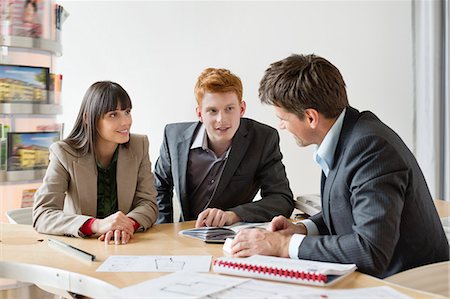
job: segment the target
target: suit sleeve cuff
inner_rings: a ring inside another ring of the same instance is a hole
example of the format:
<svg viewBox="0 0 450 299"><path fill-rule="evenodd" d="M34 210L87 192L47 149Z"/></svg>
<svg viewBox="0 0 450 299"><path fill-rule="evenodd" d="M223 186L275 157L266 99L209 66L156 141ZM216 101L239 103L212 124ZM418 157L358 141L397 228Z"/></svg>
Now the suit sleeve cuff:
<svg viewBox="0 0 450 299"><path fill-rule="evenodd" d="M134 218L130 217L127 217L133 221L134 232L136 232L141 226L139 222L137 222Z"/></svg>
<svg viewBox="0 0 450 299"><path fill-rule="evenodd" d="M83 224L79 230L81 234L80 235L80 236L85 237L85 236L89 236L93 235L92 229L92 225L96 218L90 218Z"/></svg>
<svg viewBox="0 0 450 299"><path fill-rule="evenodd" d="M303 240L306 236L302 234L293 234L291 238L289 244L289 257L292 259L299 259L299 247Z"/></svg>
<svg viewBox="0 0 450 299"><path fill-rule="evenodd" d="M306 219L299 222L303 223L306 227L307 231L307 235L310 236L315 236L320 235L318 228L314 222L308 219Z"/></svg>

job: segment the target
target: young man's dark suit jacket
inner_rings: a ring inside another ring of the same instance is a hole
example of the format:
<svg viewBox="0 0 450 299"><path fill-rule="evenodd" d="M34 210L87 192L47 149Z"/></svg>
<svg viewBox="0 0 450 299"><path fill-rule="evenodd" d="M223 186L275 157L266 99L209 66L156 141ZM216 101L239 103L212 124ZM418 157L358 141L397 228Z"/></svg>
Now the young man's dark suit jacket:
<svg viewBox="0 0 450 299"><path fill-rule="evenodd" d="M325 182L322 200L322 212L310 218L318 226L321 236L305 238L299 248L299 258L345 263L355 263L360 271L380 277L385 277L404 270L425 264L449 260L449 245L423 175L414 156L403 142L400 137L370 112L361 112L349 107L346 112L335 155L334 163Z"/></svg>
<svg viewBox="0 0 450 299"><path fill-rule="evenodd" d="M275 129L250 119L241 118L240 126L233 139L231 149L216 191L208 207L233 211L245 221L252 222L259 222L270 221L274 216L281 215L289 217L293 210L293 196L286 175L279 146L279 135ZM160 155L155 165L155 180L158 193L157 200L160 213L158 223L173 222L173 191L174 187L181 206L181 221L193 220L197 217L189 217L190 206L186 183L188 156L195 132L200 126L201 122L191 122L189 123L177 123L167 125L164 132L164 139L161 146ZM262 199L258 201L252 202L260 187Z"/></svg>

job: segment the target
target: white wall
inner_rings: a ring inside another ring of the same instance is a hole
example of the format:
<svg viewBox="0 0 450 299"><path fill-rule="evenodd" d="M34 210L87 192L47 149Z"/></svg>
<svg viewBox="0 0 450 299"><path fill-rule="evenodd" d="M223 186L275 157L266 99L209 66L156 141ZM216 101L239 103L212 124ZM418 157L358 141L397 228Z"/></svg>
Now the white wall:
<svg viewBox="0 0 450 299"><path fill-rule="evenodd" d="M66 123L66 135L71 129L85 91L94 80L115 80L128 91L133 101L134 132L148 134L151 142L151 160L156 161L165 123L195 120L193 88L198 75L206 67L227 67L243 79L244 97L247 102L247 116L277 127L278 123L271 107L260 105L257 92L259 81L268 65L293 53L315 53L328 59L340 69L346 81L351 105L361 110L370 109L399 133L408 146L412 146L413 101L412 74L411 1L364 1L216 2L202 2L58 1L71 13L63 27L63 57L56 59L57 69L64 75L63 90L64 115L60 118ZM288 132L281 132L281 145L288 174L294 194L315 193L319 191L319 169L312 160L313 148L299 149Z"/></svg>

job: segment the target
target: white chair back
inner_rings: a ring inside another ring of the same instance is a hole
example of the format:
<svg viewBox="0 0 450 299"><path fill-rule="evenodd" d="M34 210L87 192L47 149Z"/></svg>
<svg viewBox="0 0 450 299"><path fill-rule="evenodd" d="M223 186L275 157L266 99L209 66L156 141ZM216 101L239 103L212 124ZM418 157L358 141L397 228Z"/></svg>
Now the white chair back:
<svg viewBox="0 0 450 299"><path fill-rule="evenodd" d="M22 208L6 211L6 216L8 220L11 224L22 224L31 225L32 223L32 207L28 207L26 208Z"/></svg>

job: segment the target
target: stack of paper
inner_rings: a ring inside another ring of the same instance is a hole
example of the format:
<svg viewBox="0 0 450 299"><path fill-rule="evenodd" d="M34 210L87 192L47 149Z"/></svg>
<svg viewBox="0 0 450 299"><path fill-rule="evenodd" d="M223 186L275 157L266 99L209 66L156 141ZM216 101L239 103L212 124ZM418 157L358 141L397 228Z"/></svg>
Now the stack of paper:
<svg viewBox="0 0 450 299"><path fill-rule="evenodd" d="M240 222L230 226L220 227L205 227L189 229L180 231L179 234L190 237L213 243L224 243L227 238L233 237L241 230L247 228L261 228L265 229L269 223L246 223Z"/></svg>

